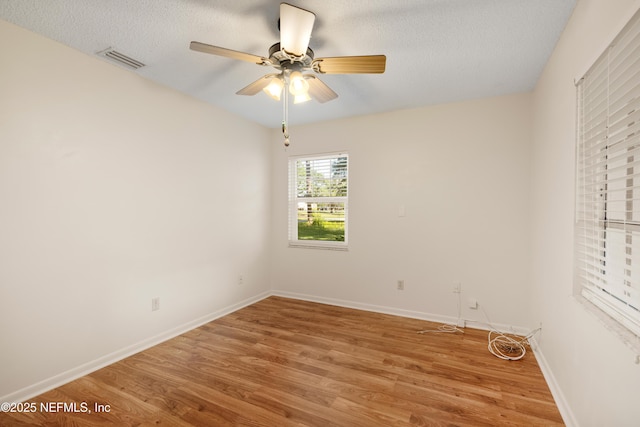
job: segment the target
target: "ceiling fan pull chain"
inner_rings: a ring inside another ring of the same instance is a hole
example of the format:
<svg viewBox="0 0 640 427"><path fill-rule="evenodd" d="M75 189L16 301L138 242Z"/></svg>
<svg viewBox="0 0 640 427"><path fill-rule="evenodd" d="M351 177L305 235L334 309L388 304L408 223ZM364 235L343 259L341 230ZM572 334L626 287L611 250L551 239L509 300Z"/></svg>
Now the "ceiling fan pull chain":
<svg viewBox="0 0 640 427"><path fill-rule="evenodd" d="M285 148L289 146L290 142L288 130L288 85L286 81L283 90L283 116L282 129L284 137L284 142Z"/></svg>

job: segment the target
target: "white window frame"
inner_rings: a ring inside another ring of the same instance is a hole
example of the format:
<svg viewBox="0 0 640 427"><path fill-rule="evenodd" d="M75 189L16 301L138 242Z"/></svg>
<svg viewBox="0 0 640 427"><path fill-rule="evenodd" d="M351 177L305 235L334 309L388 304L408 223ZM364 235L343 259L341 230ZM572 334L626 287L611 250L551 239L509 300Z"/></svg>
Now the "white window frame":
<svg viewBox="0 0 640 427"><path fill-rule="evenodd" d="M576 212L575 245L576 263L575 286L577 294L584 298L609 319L608 324L616 324L624 328L636 341L640 340L640 55L640 12L637 12L611 44L577 83Z"/></svg>
<svg viewBox="0 0 640 427"><path fill-rule="evenodd" d="M316 154L295 156L289 157L288 166L288 235L289 247L298 248L328 249L337 250L348 250L349 208L348 209L349 189L349 174L350 162L348 152L332 152L334 153ZM346 172L347 186L346 196L330 197L298 197L297 190L297 162L304 160L319 160L336 159L339 158L347 158L347 164ZM344 241L336 241L302 240L298 239L298 202L309 203L337 203L344 204Z"/></svg>

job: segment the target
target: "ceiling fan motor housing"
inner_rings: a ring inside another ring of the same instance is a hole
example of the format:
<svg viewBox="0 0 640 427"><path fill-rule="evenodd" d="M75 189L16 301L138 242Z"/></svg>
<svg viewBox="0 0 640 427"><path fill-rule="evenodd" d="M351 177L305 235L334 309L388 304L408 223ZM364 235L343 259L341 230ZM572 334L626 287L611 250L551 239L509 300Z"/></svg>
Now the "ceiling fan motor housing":
<svg viewBox="0 0 640 427"><path fill-rule="evenodd" d="M311 48L307 48L306 54L302 57L289 54L281 48L280 43L274 43L269 49L269 60L274 67L284 69L295 71L300 71L303 69L311 69L314 57L314 53Z"/></svg>

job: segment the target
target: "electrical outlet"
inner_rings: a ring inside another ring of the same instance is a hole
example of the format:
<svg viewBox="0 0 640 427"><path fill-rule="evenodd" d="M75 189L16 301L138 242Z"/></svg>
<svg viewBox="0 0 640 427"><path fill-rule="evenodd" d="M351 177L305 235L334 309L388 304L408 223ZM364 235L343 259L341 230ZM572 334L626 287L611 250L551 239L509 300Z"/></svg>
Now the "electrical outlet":
<svg viewBox="0 0 640 427"><path fill-rule="evenodd" d="M459 282L454 282L453 285L452 292L455 293L461 293L461 283Z"/></svg>
<svg viewBox="0 0 640 427"><path fill-rule="evenodd" d="M238 284L241 285L244 283L244 279L243 275L239 275L238 278Z"/></svg>
<svg viewBox="0 0 640 427"><path fill-rule="evenodd" d="M478 303L476 299L472 297L469 297L468 300L468 307L471 309L476 310L478 307Z"/></svg>
<svg viewBox="0 0 640 427"><path fill-rule="evenodd" d="M404 290L404 280L397 280L397 290Z"/></svg>
<svg viewBox="0 0 640 427"><path fill-rule="evenodd" d="M160 301L159 297L154 297L156 298L152 298L151 305L151 309L152 311L156 311L160 309Z"/></svg>

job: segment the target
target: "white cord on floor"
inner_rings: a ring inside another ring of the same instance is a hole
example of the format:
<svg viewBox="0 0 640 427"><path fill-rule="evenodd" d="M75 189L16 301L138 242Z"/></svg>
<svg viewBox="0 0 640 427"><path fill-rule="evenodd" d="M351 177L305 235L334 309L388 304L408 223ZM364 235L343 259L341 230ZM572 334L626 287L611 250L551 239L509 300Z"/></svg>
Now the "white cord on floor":
<svg viewBox="0 0 640 427"><path fill-rule="evenodd" d="M431 333L464 333L464 331L457 326L460 324L461 318L461 294L462 293L458 292L457 307L457 320L455 324L441 324L438 328L434 329L428 329L417 331L418 334Z"/></svg>
<svg viewBox="0 0 640 427"><path fill-rule="evenodd" d="M510 336L498 331L492 330L489 332L488 339L488 348L491 353L497 357L504 360L520 360L526 355L526 349L525 345L534 334L541 330L541 328L537 328L525 337Z"/></svg>
<svg viewBox="0 0 640 427"><path fill-rule="evenodd" d="M490 327L490 331L488 335L488 348L489 352L500 359L513 361L522 359L526 353L526 349L525 345L529 342L527 341L542 329L538 328L532 331L526 337L521 337L514 334L508 334L497 330L491 323L487 314L481 305L480 308L484 315L487 321L487 325Z"/></svg>
<svg viewBox="0 0 640 427"><path fill-rule="evenodd" d="M431 333L456 333L458 332L463 333L465 332L456 326L458 325L450 324L443 324L438 327L438 328L430 330L423 330L417 331L418 334Z"/></svg>
<svg viewBox="0 0 640 427"><path fill-rule="evenodd" d="M486 320L486 325L490 328L488 336L488 348L489 352L500 359L513 361L522 359L526 353L526 344L528 344L528 340L542 329L538 328L530 332L527 336L523 337L498 331L491 323L487 314L482 306L479 306ZM464 333L464 331L457 326L461 321L461 295L458 293L457 307L458 315L456 324L443 324L435 329L428 329L417 331L418 334L433 333Z"/></svg>

